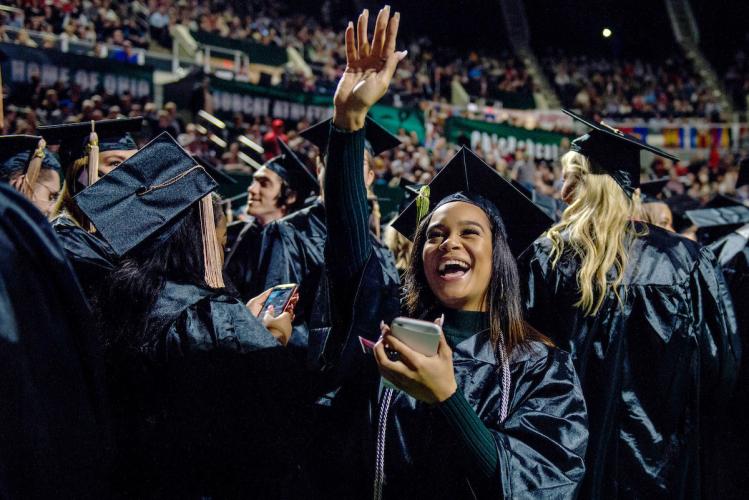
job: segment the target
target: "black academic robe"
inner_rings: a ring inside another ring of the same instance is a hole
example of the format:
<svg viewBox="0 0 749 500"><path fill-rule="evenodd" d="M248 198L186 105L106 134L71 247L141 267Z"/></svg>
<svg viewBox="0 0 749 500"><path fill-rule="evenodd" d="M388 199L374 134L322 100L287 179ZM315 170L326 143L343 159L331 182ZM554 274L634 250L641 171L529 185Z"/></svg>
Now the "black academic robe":
<svg viewBox="0 0 749 500"><path fill-rule="evenodd" d="M545 237L540 238L520 259L520 270L527 285L528 321L562 348L572 353L588 406L590 438L586 459L587 472L581 498L693 498L701 495L700 445L712 430L709 423L733 384L738 360L735 317L724 281L711 252L686 239L652 226L647 226L647 235L636 239L629 252L629 264L625 274L620 302L612 291L607 294L599 311L594 316L586 316L574 305L579 298L576 280L580 260L567 251L554 267L550 258L551 241Z"/></svg>
<svg viewBox="0 0 749 500"><path fill-rule="evenodd" d="M229 277L240 296L245 303L265 290L263 281L258 275L257 270L262 243L263 227L253 220L252 222L237 222L230 225L227 229L227 233L233 235L233 242L227 254L224 266L225 274Z"/></svg>
<svg viewBox="0 0 749 500"><path fill-rule="evenodd" d="M383 498L574 498L584 474L584 454L588 436L584 398L569 355L534 342L515 350L510 361L511 380L508 418L500 423L499 416L502 391L501 374L487 335L479 332L454 347L453 360L458 386L496 441L499 465L494 482L477 483L456 454L458 447L454 433L436 407L421 403L404 393L396 392L388 412L385 451L385 486ZM355 296L353 317L348 327L335 321L333 328L313 328L310 340L321 339L318 348L311 342L329 389L334 388L336 396L332 401L327 426L321 426L325 446L317 446L317 459L310 468L318 498L371 498L374 478L377 428L381 403L380 378L372 355L363 353L359 344L358 336L377 341L380 319L389 322L398 314L398 297L375 258L370 258L362 275L352 287Z"/></svg>
<svg viewBox="0 0 749 500"><path fill-rule="evenodd" d="M325 222L325 208L319 198L310 205L288 216L267 225L264 233L258 274L263 280L262 290L284 283L298 283L300 299L295 310L297 319L294 334L290 341L296 345L307 346L308 326L315 310L324 310L328 307L318 295L325 262L324 250L327 233ZM398 281L398 274L392 252L370 232L376 259L381 263L387 279Z"/></svg>
<svg viewBox="0 0 749 500"><path fill-rule="evenodd" d="M7 185L0 184L0 499L107 498L105 480L107 461L102 389L97 352L92 333L90 312L61 246L45 217L30 203Z"/></svg>
<svg viewBox="0 0 749 500"><path fill-rule="evenodd" d="M482 498L573 498L584 473L583 459L587 440L585 403L569 355L538 343L529 343L511 354L509 408L506 420L499 422L502 393L502 374L486 332L477 332L454 347L453 356L457 385L495 440L499 465L493 481L477 483L457 455L457 438L437 407L421 403L404 393L396 393L382 419L380 414L384 406L379 375L373 355L360 349L359 336L376 342L380 334L380 321L391 322L399 313L399 276L379 260L376 247L372 245L361 270L349 278L331 272L336 262L326 262L327 272L321 294L326 294L331 305L330 318L313 318L310 340L310 352L321 372L321 389L335 391L327 421L322 428L326 447L318 447L318 456L311 469L318 498L372 498L378 425L385 425L385 486L382 498L437 499ZM352 158L345 148L343 155L338 148L351 146L344 134L332 131L328 158ZM341 167L345 173L362 163L354 156L352 165L328 165L329 169ZM328 195L338 197L331 206L340 206L342 194L333 192ZM350 234L364 234L366 228L351 228ZM331 247L347 244L342 241L329 241Z"/></svg>
<svg viewBox="0 0 749 500"><path fill-rule="evenodd" d="M716 461L714 472L713 490L715 498L728 499L744 498L749 488L749 476L746 472L749 467L749 428L745 422L746 408L749 408L749 306L749 250L746 238L734 232L710 245L720 264L735 307L738 330L741 342L742 353L735 393L731 396L725 414L726 418L719 422L720 434L717 438L715 449Z"/></svg>
<svg viewBox="0 0 749 500"><path fill-rule="evenodd" d="M103 283L105 278L115 267L117 260L117 256L108 243L94 233L90 233L73 221L67 214L63 212L53 220L52 225L78 278L87 297L91 300L98 292L97 287Z"/></svg>
<svg viewBox="0 0 749 500"><path fill-rule="evenodd" d="M300 461L294 457L303 447L298 431L304 428L303 403L297 391L299 378L289 353L238 300L224 293L191 285L167 281L149 315L149 326L142 344L133 348L110 349L108 367L118 448L118 492L124 497L151 498L288 498L300 488L294 465Z"/></svg>

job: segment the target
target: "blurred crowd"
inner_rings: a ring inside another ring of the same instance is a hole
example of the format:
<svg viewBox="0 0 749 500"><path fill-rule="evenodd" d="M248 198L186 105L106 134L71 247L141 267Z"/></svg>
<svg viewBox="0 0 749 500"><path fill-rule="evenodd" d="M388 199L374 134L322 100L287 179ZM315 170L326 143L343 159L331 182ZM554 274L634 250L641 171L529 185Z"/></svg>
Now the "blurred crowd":
<svg viewBox="0 0 749 500"><path fill-rule="evenodd" d="M721 121L721 107L712 89L708 88L687 60L682 57L675 55L661 61L648 61L643 59L621 60L583 55L570 55L558 49L544 55L541 60L548 77L556 89L564 106L580 109L585 113L618 118L628 117L645 119L660 118L701 117L716 123Z"/></svg>
<svg viewBox="0 0 749 500"><path fill-rule="evenodd" d="M264 138L273 128L274 116L249 118L238 114L228 121L225 130L216 132L226 144L223 148L210 139L211 127L202 127L198 118L168 101L160 108L146 98L135 98L129 94L113 95L102 92L95 94L81 92L76 85L65 87L60 83L49 87L33 82L24 87L17 88L7 96L5 111L5 134L34 134L37 126L110 118L143 116L147 124L144 134L137 139L143 144L159 133L167 131L191 153L210 158L220 169L249 169L240 158L241 145L237 140L238 135L245 135L257 144L268 145ZM444 126L448 114L433 111L425 114L425 137L421 142L415 132L400 131L398 135L405 146L374 158L379 184L398 185L401 178L420 183L428 182L439 168L457 151L458 146L447 142ZM709 154L694 156L691 161L674 165L660 159L643 173L644 178L671 177L674 181L670 186L671 192L687 194L704 202L716 193L730 194L734 185L739 157L713 149ZM485 151L480 144L474 144L475 151L505 177L517 180L544 195L558 197L561 185L561 169L558 163L533 158L521 147L514 152L500 151L495 144ZM290 144L309 165L314 168L315 150L297 134L312 123L304 121L280 126ZM560 155L568 149L568 142L563 139L560 145Z"/></svg>
<svg viewBox="0 0 749 500"><path fill-rule="evenodd" d="M177 24L232 39L251 40L257 43L297 49L311 69L311 74L288 64L280 84L292 90L332 95L346 56L338 41L331 1L322 2L316 16L291 11L287 5L265 0L234 2L223 0L151 0L144 2L101 0L15 0L9 4L19 8L18 12L1 14L0 40L11 41L30 46L54 45L43 38L39 41L29 36L29 31L55 34L72 41L84 41L95 45L94 54L129 62L138 60L132 49L171 48L171 28ZM565 106L577 108L589 114L618 118L659 118L700 117L715 122L721 121L721 106L712 89L708 88L687 60L677 54L664 60L626 59L616 60L569 54L554 48L541 57L542 65ZM463 53L445 46L434 46L428 38L417 35L404 41L410 53L395 75L393 100L409 103L422 99L442 101L450 98L452 80L458 80L470 96L500 105L508 99L510 103L525 102L532 108L535 85L521 61L508 52L485 54L477 52ZM740 108L744 108L749 82L747 75L746 50L742 47L726 74L726 86ZM13 37L7 36L6 27L16 30Z"/></svg>

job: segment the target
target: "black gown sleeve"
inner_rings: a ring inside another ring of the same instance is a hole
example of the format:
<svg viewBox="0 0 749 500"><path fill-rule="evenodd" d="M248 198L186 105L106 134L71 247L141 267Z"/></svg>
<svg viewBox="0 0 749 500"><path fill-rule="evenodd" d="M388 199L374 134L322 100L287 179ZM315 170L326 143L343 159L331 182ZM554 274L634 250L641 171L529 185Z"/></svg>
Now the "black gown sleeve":
<svg viewBox="0 0 749 500"><path fill-rule="evenodd" d="M328 271L332 278L345 288L345 282L361 272L372 249L372 245L369 233L367 197L363 173L365 128L349 133L341 131L332 126L324 182L325 204L328 235L326 249L328 261L332 263Z"/></svg>
<svg viewBox="0 0 749 500"><path fill-rule="evenodd" d="M700 374L702 395L705 407L709 408L711 404L720 406L727 400L733 390L738 370L738 362L741 356L741 349L732 300L721 271L714 255L708 248L702 248L692 275L691 284L693 307L699 339L701 370Z"/></svg>

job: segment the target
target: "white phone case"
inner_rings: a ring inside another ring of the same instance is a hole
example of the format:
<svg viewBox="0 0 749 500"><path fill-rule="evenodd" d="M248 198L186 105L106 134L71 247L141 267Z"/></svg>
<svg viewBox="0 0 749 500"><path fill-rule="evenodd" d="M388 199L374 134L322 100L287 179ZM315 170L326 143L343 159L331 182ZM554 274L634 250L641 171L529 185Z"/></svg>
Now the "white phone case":
<svg viewBox="0 0 749 500"><path fill-rule="evenodd" d="M394 336L414 350L426 356L432 356L436 354L438 349L440 334L440 327L431 322L402 317L398 317L391 323L391 331Z"/></svg>

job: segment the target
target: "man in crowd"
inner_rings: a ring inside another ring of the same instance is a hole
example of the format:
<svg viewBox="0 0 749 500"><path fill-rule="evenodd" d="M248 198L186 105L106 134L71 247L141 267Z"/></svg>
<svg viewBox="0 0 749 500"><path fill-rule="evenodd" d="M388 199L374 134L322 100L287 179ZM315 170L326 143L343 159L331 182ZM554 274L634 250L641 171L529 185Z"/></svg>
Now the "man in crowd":
<svg viewBox="0 0 749 500"><path fill-rule="evenodd" d="M255 173L248 190L247 214L253 218L250 222L236 222L228 227L229 239L233 242L226 256L225 271L245 302L265 290L262 277L258 275L257 268L262 241L262 234L265 227L272 222L294 212L303 206L306 198L318 192L319 187L316 179L296 156L285 142L278 141L282 154L270 160Z"/></svg>

